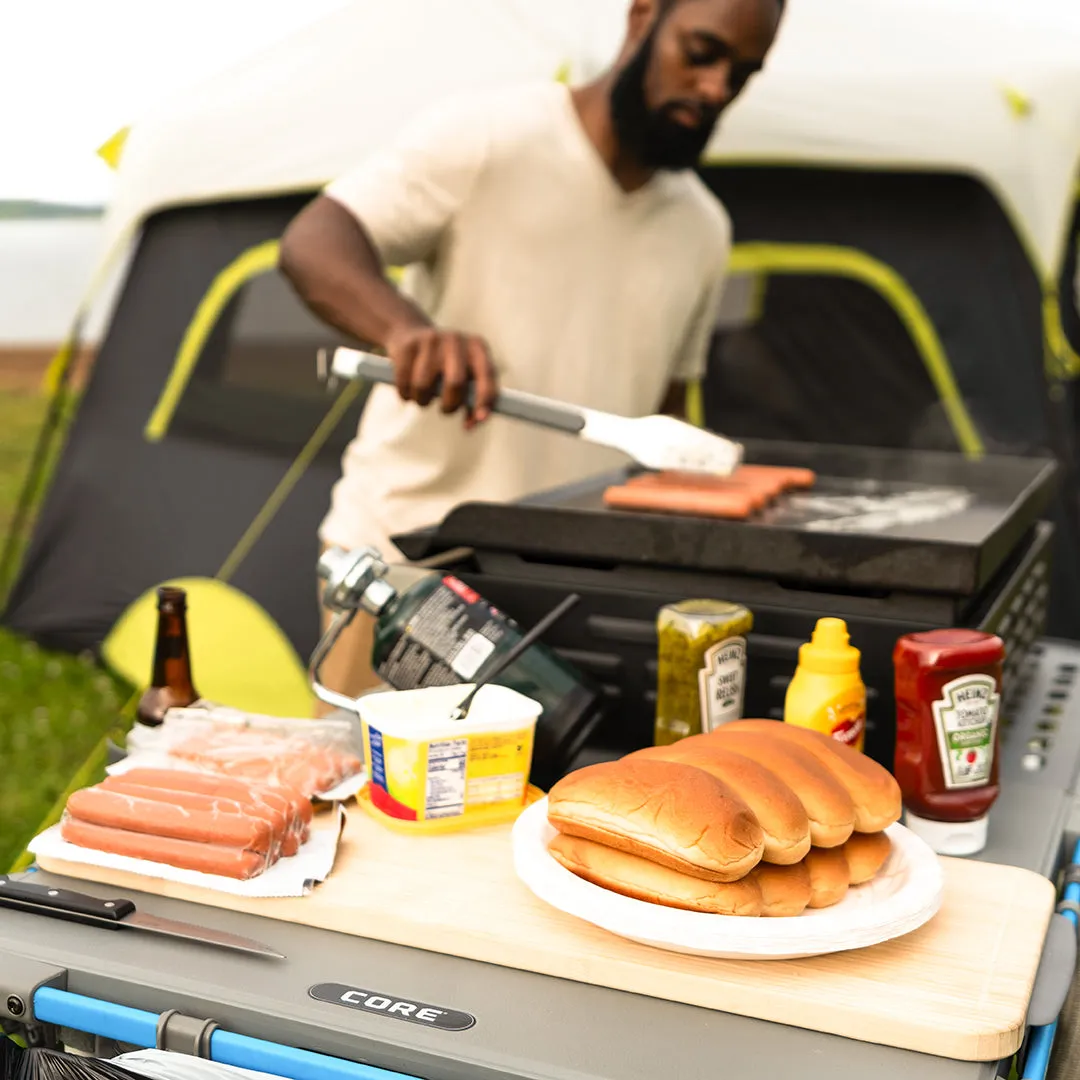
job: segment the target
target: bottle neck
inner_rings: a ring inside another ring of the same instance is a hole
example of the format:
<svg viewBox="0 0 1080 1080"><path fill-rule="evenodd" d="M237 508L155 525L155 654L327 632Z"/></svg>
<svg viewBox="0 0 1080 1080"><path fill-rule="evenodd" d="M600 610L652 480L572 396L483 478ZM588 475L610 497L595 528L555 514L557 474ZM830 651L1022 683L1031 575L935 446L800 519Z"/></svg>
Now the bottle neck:
<svg viewBox="0 0 1080 1080"><path fill-rule="evenodd" d="M194 688L185 613L184 609L171 606L159 608L159 621L153 671L153 687L167 687L180 697L195 700L197 694Z"/></svg>

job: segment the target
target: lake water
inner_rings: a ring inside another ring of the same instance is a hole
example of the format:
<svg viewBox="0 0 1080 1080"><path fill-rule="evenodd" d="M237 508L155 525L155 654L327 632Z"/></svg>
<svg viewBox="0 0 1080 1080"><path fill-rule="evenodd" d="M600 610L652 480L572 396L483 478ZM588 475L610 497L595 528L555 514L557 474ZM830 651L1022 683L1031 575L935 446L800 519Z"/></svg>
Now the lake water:
<svg viewBox="0 0 1080 1080"><path fill-rule="evenodd" d="M89 285L101 254L102 222L98 219L77 219L60 219L0 221L0 347L50 345L61 341L66 335L75 312ZM87 329L88 344L98 340L109 304L100 304Z"/></svg>

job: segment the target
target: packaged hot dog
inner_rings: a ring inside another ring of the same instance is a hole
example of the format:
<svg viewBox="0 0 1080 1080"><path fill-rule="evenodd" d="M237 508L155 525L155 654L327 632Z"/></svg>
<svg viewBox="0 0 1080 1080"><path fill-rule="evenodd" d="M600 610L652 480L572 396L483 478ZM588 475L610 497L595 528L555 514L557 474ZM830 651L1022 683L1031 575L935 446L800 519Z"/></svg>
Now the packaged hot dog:
<svg viewBox="0 0 1080 1080"><path fill-rule="evenodd" d="M294 789L253 783L236 778L176 769L135 768L119 775L109 776L99 784L76 791L68 799L60 828L63 839L78 846L210 874L246 880L263 872L282 858L295 855L309 836L312 811L310 800Z"/></svg>
<svg viewBox="0 0 1080 1080"><path fill-rule="evenodd" d="M165 834L170 831L167 815L139 816L139 810L126 817L117 817L107 810L99 814L92 808L88 811L85 803L79 808L95 821L78 815L67 809L62 816L60 830L62 839L73 845L141 861L163 864L181 869L239 880L248 880L262 874L277 861L268 850L260 852L229 842L215 842L213 830L208 828L208 840L193 840ZM166 832L155 832L154 828L163 828Z"/></svg>
<svg viewBox="0 0 1080 1080"><path fill-rule="evenodd" d="M150 744L143 743L116 771L124 771L135 766L152 765L165 768L181 768L296 790L308 799L324 796L363 773L362 755L350 722L334 720L291 720L256 715L220 707L208 709L169 710Z"/></svg>

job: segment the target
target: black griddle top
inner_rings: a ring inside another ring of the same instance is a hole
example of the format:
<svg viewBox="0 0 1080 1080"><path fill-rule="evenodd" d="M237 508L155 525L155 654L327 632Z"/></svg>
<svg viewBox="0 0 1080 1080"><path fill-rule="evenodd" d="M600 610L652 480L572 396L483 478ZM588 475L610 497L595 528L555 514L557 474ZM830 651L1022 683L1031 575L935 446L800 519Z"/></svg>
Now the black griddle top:
<svg viewBox="0 0 1080 1080"><path fill-rule="evenodd" d="M624 481L630 469L510 504L467 503L455 508L438 526L393 538L408 560L427 558L454 547L506 551L537 561L615 566L629 565L743 574L855 589L919 591L971 596L986 585L1047 508L1053 496L1057 465L1050 459L993 456L976 462L955 454L745 441L747 463L808 467L819 477L813 491L788 493L748 521L617 511L603 507L604 488Z"/></svg>

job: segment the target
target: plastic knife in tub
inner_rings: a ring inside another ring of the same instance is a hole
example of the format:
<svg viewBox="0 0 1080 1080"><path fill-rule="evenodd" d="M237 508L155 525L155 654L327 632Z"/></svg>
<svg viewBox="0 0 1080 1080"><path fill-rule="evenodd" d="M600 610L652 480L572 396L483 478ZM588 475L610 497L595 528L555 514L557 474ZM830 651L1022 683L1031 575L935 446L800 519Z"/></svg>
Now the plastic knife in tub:
<svg viewBox="0 0 1080 1080"><path fill-rule="evenodd" d="M28 912L110 930L133 929L277 959L285 959L284 955L254 940L214 929L162 918L137 911L135 904L129 899L104 899L49 885L14 879L0 874L0 907Z"/></svg>
<svg viewBox="0 0 1080 1080"><path fill-rule="evenodd" d="M743 447L737 443L670 416L658 415L635 418L619 416L513 390L501 390L492 409L495 413L563 432L623 452L648 469L703 473L720 476L729 475L742 464ZM336 349L328 370L326 349L319 352L319 369L323 377L394 384L393 366L385 358L359 350L341 347Z"/></svg>

